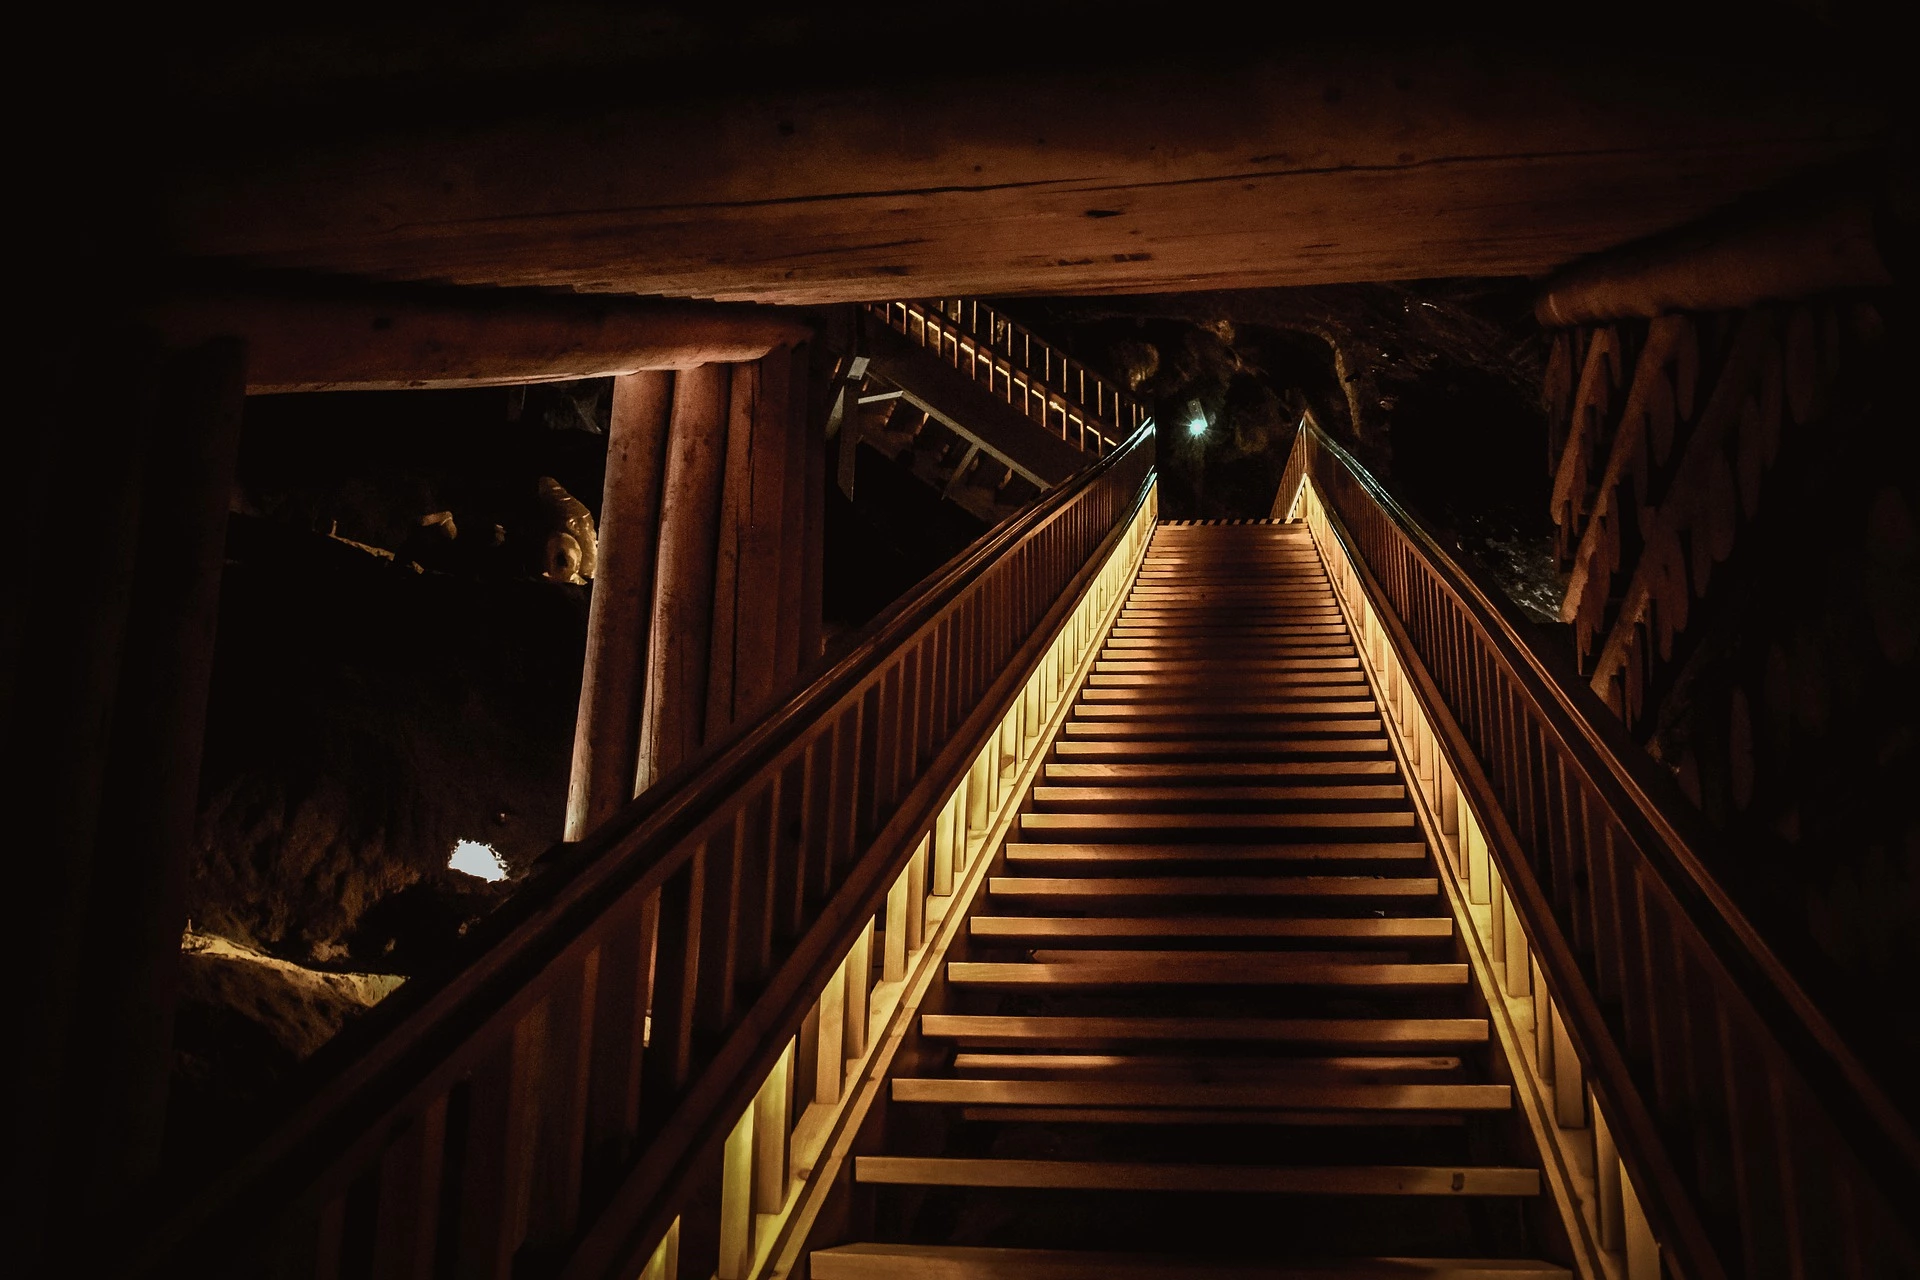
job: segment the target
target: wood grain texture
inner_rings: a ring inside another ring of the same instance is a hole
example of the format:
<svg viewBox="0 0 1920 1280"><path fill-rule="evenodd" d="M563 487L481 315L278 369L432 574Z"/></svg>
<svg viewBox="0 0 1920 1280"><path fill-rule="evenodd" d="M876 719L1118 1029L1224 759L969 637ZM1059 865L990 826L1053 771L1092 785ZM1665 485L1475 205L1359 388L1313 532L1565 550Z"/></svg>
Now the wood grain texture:
<svg viewBox="0 0 1920 1280"><path fill-rule="evenodd" d="M1566 69L1567 53L1543 48L1494 65L1464 51L1386 54L1303 47L1283 57L1197 76L1170 68L1110 77L1096 69L1029 76L930 79L834 93L780 92L710 99L698 112L673 104L496 111L482 124L400 116L362 133L303 145L297 137L242 162L190 132L174 140L163 203L169 247L187 257L365 276L802 303L902 297L1129 292L1451 276L1528 275L1689 220L1805 168L1861 151L1881 130L1879 113L1827 91L1786 95L1758 74L1690 65L1686 77L1629 67L1605 76Z"/></svg>

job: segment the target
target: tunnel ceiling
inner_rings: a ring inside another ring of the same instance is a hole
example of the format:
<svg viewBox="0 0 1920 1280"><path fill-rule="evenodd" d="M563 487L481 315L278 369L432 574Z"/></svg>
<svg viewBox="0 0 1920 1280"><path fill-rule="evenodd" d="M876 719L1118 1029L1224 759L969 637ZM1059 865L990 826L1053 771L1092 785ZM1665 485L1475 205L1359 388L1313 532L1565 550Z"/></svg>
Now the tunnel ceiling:
<svg viewBox="0 0 1920 1280"><path fill-rule="evenodd" d="M1723 35L1668 18L1656 45L1615 34L1562 43L1523 22L1464 34L1382 10L1379 30L1412 23L1394 47L1359 48L1326 19L1286 32L1201 18L1150 29L1041 12L1019 33L876 17L857 6L843 29L769 8L725 36L676 7L616 21L594 6L549 8L547 26L510 16L433 48L431 25L278 29L193 50L168 84L172 128L152 139L165 250L200 267L274 268L365 277L805 303L950 294L1106 294L1462 276L1536 275L1580 257L1695 218L1747 194L1875 151L1886 120L1858 75L1834 74L1794 19L1766 29L1765 47L1730 50Z"/></svg>

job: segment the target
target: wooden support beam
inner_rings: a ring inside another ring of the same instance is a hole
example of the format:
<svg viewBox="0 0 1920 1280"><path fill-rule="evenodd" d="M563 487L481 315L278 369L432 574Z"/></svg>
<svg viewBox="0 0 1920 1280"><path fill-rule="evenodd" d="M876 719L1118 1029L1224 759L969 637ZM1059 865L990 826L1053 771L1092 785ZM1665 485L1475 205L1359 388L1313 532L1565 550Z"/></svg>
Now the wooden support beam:
<svg viewBox="0 0 1920 1280"><path fill-rule="evenodd" d="M716 551L712 617L712 655L707 687L705 734L708 740L766 707L775 693L780 600L791 399L792 353L783 347L758 362L735 366L732 377L722 502Z"/></svg>
<svg viewBox="0 0 1920 1280"><path fill-rule="evenodd" d="M648 655L648 672L635 794L696 752L703 740L713 607L714 570L729 411L730 369L725 365L708 365L676 374L661 511L658 559Z"/></svg>
<svg viewBox="0 0 1920 1280"><path fill-rule="evenodd" d="M1735 310L1774 300L1786 300L1839 290L1886 287L1895 283L1881 250L1874 200L1858 190L1752 202L1720 216L1572 265L1551 278L1535 306L1542 325L1565 326L1688 311Z"/></svg>
<svg viewBox="0 0 1920 1280"><path fill-rule="evenodd" d="M812 330L798 318L762 307L666 301L511 294L499 298L480 291L399 289L358 294L308 295L232 291L172 297L150 308L151 321L175 345L236 336L249 348L247 394L340 390L444 389L629 374L645 370L685 370L708 364L758 360L778 346L804 341Z"/></svg>
<svg viewBox="0 0 1920 1280"><path fill-rule="evenodd" d="M666 448L673 395L673 374L652 371L620 376L615 380L599 533L599 561L590 603L587 646L563 839L579 840L618 810L635 792L642 702L645 689Z"/></svg>
<svg viewBox="0 0 1920 1280"><path fill-rule="evenodd" d="M101 809L82 926L88 943L79 958L83 996L69 1068L76 1096L63 1146L79 1167L67 1171L66 1195L81 1204L110 1204L159 1165L172 1064L173 1009L194 833L221 580L243 409L246 352L238 341L218 339L162 359L143 397L111 411L151 416L130 564L131 577L110 717L91 726L107 749L98 800ZM41 796L34 804L61 804L62 796Z"/></svg>
<svg viewBox="0 0 1920 1280"><path fill-rule="evenodd" d="M183 257L362 276L804 302L925 296L1112 293L1430 277L1534 274L1698 217L1805 168L1864 151L1885 128L1863 85L1843 82L1802 61L1787 93L1775 68L1731 60L1612 60L1598 71L1572 47L1539 45L1490 61L1467 47L1405 53L1298 44L1264 60L1219 61L1200 76L1181 66L1050 68L1045 75L924 78L913 85L721 96L694 113L675 101L531 103L518 115L493 100L477 123L457 128L458 108L428 94L434 114L382 116L379 129L308 143L292 132L238 161L227 131L173 136L162 203L168 247Z"/></svg>

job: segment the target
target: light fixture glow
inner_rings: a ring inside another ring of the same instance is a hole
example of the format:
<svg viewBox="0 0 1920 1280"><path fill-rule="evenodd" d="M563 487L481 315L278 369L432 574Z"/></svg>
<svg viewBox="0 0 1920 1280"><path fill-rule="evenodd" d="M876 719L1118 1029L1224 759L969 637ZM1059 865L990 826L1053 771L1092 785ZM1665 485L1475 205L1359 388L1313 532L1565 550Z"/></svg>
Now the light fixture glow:
<svg viewBox="0 0 1920 1280"><path fill-rule="evenodd" d="M506 865L492 845L477 841L464 839L457 842L449 858L448 864L449 868L490 882L504 879L507 874Z"/></svg>
<svg viewBox="0 0 1920 1280"><path fill-rule="evenodd" d="M1205 434L1209 426L1204 418L1195 418L1189 423L1188 428L1189 435L1197 437Z"/></svg>

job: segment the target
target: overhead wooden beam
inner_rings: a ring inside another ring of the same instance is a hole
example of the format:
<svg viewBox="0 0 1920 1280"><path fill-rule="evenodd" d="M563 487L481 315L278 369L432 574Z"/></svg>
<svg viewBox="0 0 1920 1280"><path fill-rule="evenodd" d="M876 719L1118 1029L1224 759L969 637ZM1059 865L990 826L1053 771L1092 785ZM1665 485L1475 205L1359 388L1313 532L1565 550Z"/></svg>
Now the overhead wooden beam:
<svg viewBox="0 0 1920 1280"><path fill-rule="evenodd" d="M356 135L305 144L290 137L238 164L218 137L183 134L170 161L166 236L181 257L370 277L802 303L915 296L1158 291L1459 275L1533 274L1691 220L1805 169L1878 146L1885 120L1860 87L1824 81L1812 66L1783 77L1764 67L1619 56L1599 64L1577 49L1368 51L1300 46L1258 65L1223 65L1201 77L1184 68L923 79L831 93L766 91L702 101L537 109L458 124L394 114Z"/></svg>
<svg viewBox="0 0 1920 1280"><path fill-rule="evenodd" d="M753 306L518 293L490 296L483 291L390 289L307 296L238 290L177 296L152 306L149 317L170 342L183 347L222 337L238 337L248 347L248 394L341 390L445 389L627 374L757 360L775 347L804 341L812 331L800 318Z"/></svg>
<svg viewBox="0 0 1920 1280"><path fill-rule="evenodd" d="M1837 290L1886 287L1895 282L1880 248L1881 227L1873 198L1858 189L1756 202L1651 240L1612 251L1564 270L1550 280L1535 304L1540 323L1554 327L1658 316L1681 311L1735 310L1769 301L1794 299Z"/></svg>

